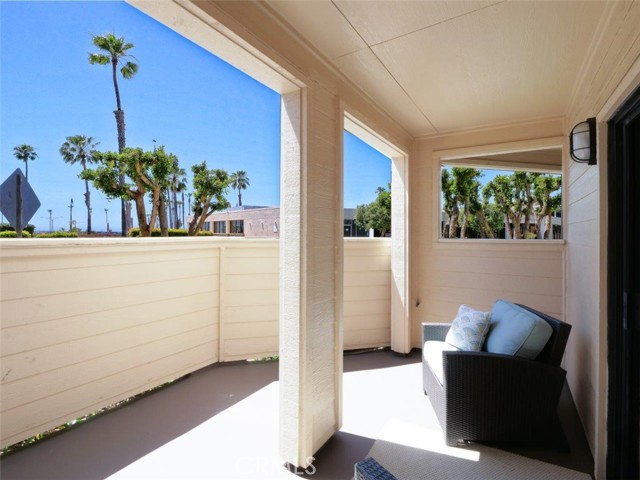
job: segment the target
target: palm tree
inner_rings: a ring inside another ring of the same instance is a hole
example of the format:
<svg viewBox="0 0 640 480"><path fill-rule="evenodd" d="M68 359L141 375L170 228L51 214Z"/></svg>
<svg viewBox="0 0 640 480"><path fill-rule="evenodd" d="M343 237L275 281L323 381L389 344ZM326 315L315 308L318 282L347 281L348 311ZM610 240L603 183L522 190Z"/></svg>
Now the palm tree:
<svg viewBox="0 0 640 480"><path fill-rule="evenodd" d="M173 201L172 210L173 220L174 224L174 228L181 228L178 212L177 193L182 192L187 188L186 179L186 172L184 168L179 168L171 173L169 179L170 187L169 187L172 194L172 203Z"/></svg>
<svg viewBox="0 0 640 480"><path fill-rule="evenodd" d="M83 171L87 171L87 164L94 162L93 156L95 152L95 149L99 142L95 142L93 138L83 135L74 135L66 138L59 151L65 163L73 165L79 163L81 164ZM91 206L89 185L89 181L85 177L85 204L87 208L87 233L92 233L91 212Z"/></svg>
<svg viewBox="0 0 640 480"><path fill-rule="evenodd" d="M25 175L28 182L28 161L34 161L38 156L33 146L27 144L23 144L18 146L14 147L13 151L14 156L20 161L24 161L25 165Z"/></svg>
<svg viewBox="0 0 640 480"><path fill-rule="evenodd" d="M124 37L117 37L112 33L108 33L104 35L93 36L93 44L101 51L98 53L89 53L89 63L103 65L111 64L112 68L112 76L116 99L116 109L114 113L116 119L118 139L118 149L119 153L123 152L126 146L125 127L125 116L121 106L120 94L117 79L117 69L120 65L120 71L124 79L130 79L138 72L138 65L127 59L134 57L128 53L135 45L125 41ZM128 214L125 210L125 201L121 200L122 231L122 235L126 236ZM124 185L124 176L120 175L120 184Z"/></svg>
<svg viewBox="0 0 640 480"><path fill-rule="evenodd" d="M246 189L250 184L250 180L247 175L246 171L240 170L235 172L230 175L230 186L234 189L238 191L238 206L242 206L241 190Z"/></svg>

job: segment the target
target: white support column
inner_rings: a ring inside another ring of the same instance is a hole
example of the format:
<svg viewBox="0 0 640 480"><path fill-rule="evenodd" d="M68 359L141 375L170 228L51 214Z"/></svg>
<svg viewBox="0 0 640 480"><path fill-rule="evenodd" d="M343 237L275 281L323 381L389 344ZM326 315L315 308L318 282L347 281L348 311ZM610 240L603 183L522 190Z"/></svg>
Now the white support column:
<svg viewBox="0 0 640 480"><path fill-rule="evenodd" d="M338 118L335 97L306 88L282 96L281 118L282 142L281 175L280 302L280 454L288 463L305 468L313 463L313 454L340 428L342 357L340 323L341 308L336 307L342 301L340 276L343 242L338 228L340 195L338 157L342 138L336 123ZM306 100L315 94L313 104Z"/></svg>
<svg viewBox="0 0 640 480"><path fill-rule="evenodd" d="M392 160L392 184L391 193L392 199L391 244L391 267L392 271L391 296L391 350L400 353L409 353L411 349L408 284L407 280L409 276L408 267L408 221L409 217L408 206L408 167L406 157L394 156Z"/></svg>

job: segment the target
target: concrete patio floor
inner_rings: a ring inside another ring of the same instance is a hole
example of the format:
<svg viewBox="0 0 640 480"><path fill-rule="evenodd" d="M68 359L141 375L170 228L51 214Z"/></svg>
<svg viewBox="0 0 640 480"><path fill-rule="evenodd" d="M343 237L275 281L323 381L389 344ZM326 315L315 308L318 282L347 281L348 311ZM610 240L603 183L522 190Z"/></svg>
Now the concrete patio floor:
<svg viewBox="0 0 640 480"><path fill-rule="evenodd" d="M307 473L285 468L278 454L278 363L241 363L216 365L199 370L180 382L36 445L0 459L0 473L3 480L48 479L85 480L109 478L118 479L202 478L229 479L307 478L340 480L353 478L353 464L365 457L383 428L390 421L406 422L432 430L440 430L435 415L422 391L420 352L415 351L407 357L399 357L387 351L345 356L343 385L344 395L343 426L318 453ZM541 448L508 448L511 452L589 473L593 472L593 462L570 395L565 387L559 411L572 452L563 453Z"/></svg>

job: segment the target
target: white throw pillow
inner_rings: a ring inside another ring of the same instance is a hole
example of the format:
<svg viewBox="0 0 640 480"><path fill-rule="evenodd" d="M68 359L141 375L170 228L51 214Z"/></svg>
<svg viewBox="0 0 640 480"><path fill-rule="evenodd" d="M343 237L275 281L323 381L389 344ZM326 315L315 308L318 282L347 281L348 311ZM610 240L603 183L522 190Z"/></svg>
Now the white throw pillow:
<svg viewBox="0 0 640 480"><path fill-rule="evenodd" d="M466 305L460 305L458 313L451 326L445 340L449 344L454 346L461 350L470 351L480 351L484 342L485 337L490 328L490 312L484 312L476 310Z"/></svg>

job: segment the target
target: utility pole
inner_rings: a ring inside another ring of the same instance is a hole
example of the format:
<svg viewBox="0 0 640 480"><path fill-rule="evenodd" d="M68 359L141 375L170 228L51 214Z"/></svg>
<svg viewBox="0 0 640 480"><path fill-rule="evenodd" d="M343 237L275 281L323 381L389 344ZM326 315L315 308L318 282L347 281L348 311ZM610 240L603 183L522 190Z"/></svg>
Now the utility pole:
<svg viewBox="0 0 640 480"><path fill-rule="evenodd" d="M73 228L73 221L72 212L74 201L73 203L73 198L71 198L70 203L70 204L68 207L70 211L69 224L69 232L71 232Z"/></svg>
<svg viewBox="0 0 640 480"><path fill-rule="evenodd" d="M49 216L49 232L52 233L53 229L53 224L52 209L50 209L48 210Z"/></svg>
<svg viewBox="0 0 640 480"><path fill-rule="evenodd" d="M108 234L110 231L109 227L108 212L108 208L105 208L104 211L105 211L106 223L106 230Z"/></svg>
<svg viewBox="0 0 640 480"><path fill-rule="evenodd" d="M21 177L18 173L16 176L16 232L17 238L22 238L23 225L22 224L22 186Z"/></svg>

